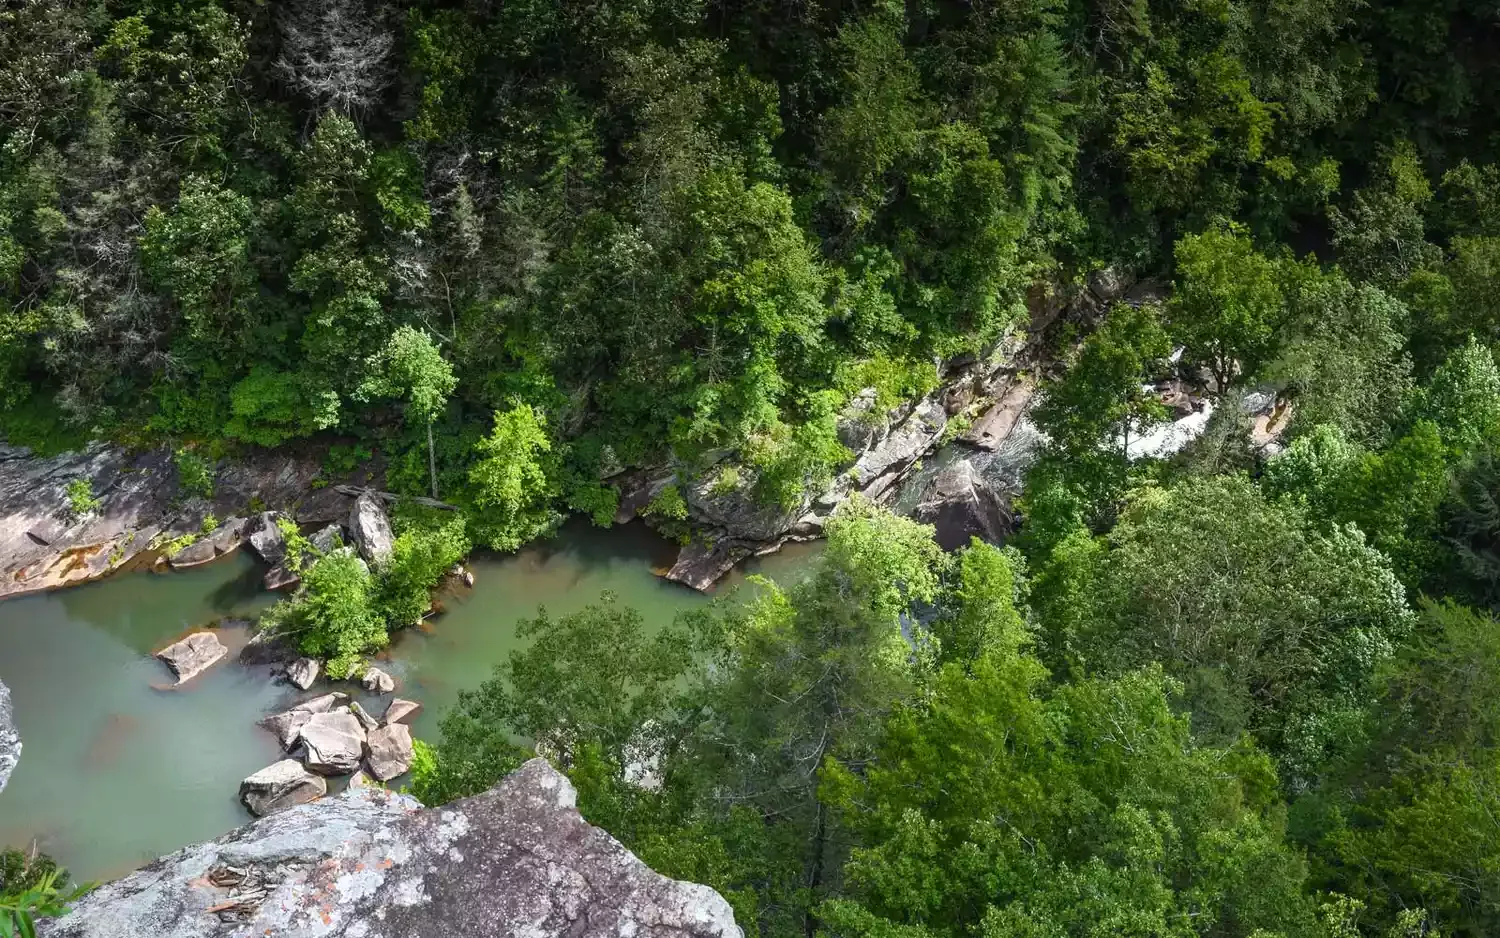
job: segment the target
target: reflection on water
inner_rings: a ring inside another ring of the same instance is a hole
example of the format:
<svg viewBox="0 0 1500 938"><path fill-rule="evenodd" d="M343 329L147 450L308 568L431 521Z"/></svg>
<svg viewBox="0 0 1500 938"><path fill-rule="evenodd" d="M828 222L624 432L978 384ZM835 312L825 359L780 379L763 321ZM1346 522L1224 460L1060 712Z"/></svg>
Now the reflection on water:
<svg viewBox="0 0 1500 938"><path fill-rule="evenodd" d="M136 573L57 593L0 603L0 679L10 686L24 746L21 762L0 800L0 845L23 845L34 839L82 878L108 879L183 845L216 836L248 820L235 795L240 779L280 757L274 738L253 725L261 715L286 708L300 694L268 680L268 670L225 663L212 669L182 689L153 689L170 681L170 674L149 654L187 630L224 617L251 616L276 598L259 590L261 569L243 552L207 567L167 574ZM447 598L446 612L426 629L400 633L381 663L402 681L398 693L425 704L414 728L419 737L436 738L439 717L463 689L478 686L517 644L514 625L544 606L555 616L577 611L608 590L641 612L649 626L659 626L708 599L651 573L670 562L676 550L638 524L604 531L574 522L552 540L509 556L475 558L476 589ZM785 580L801 570L818 545L790 545L784 552L748 564L750 570ZM230 632L224 642L236 649L245 636ZM364 700L378 716L386 701ZM738 570L719 592L744 579Z"/></svg>

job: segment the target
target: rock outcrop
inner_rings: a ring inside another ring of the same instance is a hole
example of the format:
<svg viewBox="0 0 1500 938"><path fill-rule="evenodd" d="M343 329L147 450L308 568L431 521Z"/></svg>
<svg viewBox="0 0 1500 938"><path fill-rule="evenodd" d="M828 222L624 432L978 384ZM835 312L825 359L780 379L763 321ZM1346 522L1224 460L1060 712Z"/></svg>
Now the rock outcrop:
<svg viewBox="0 0 1500 938"><path fill-rule="evenodd" d="M968 459L960 459L936 475L929 487L922 492L913 516L917 521L934 525L937 542L946 550L955 550L965 546L975 537L990 543L1003 543L1015 526L1008 498L989 483Z"/></svg>
<svg viewBox="0 0 1500 938"><path fill-rule="evenodd" d="M135 563L165 542L199 531L207 514L233 519L254 501L289 514L302 524L314 524L348 517L353 499L335 486L312 488L322 469L321 453L305 450L293 452L255 450L217 467L213 499L203 499L180 489L170 447L131 451L111 444L93 443L80 452L40 458L25 448L0 444L0 598L87 582ZM201 562L233 549L248 532L246 524L231 530L227 523L207 538L200 538L182 562L198 557ZM66 488L77 480L87 481L100 506L81 516L72 510ZM380 467L361 466L360 478Z"/></svg>
<svg viewBox="0 0 1500 938"><path fill-rule="evenodd" d="M273 512L263 512L250 522L248 530L248 542L251 548L264 563L273 567L281 564L286 555L286 541L278 523L279 513Z"/></svg>
<svg viewBox="0 0 1500 938"><path fill-rule="evenodd" d="M606 833L590 826L577 814L573 786L542 760L532 760L489 792L435 809L377 787L363 787L261 819L215 841L186 848L85 896L66 917L44 923L42 933L50 938L229 938L417 938L421 936L567 936L580 938L742 938L729 905L710 887L670 880L654 872Z"/></svg>
<svg viewBox="0 0 1500 938"><path fill-rule="evenodd" d="M22 746L20 738L14 724L13 710L9 691L4 683L0 681L0 792L4 789L13 770L18 762Z"/></svg>
<svg viewBox="0 0 1500 938"><path fill-rule="evenodd" d="M323 778L310 772L295 760L287 759L274 763L241 781L239 792L240 800L251 813L259 817L265 816L316 800L326 794L327 784Z"/></svg>
<svg viewBox="0 0 1500 938"><path fill-rule="evenodd" d="M167 557L168 564L174 569L184 569L211 562L237 549L245 540L247 522L241 518L231 518L198 539Z"/></svg>
<svg viewBox="0 0 1500 938"><path fill-rule="evenodd" d="M155 656L167 664L176 676L178 684L185 683L223 658L229 652L214 633L205 631L195 633L156 652Z"/></svg>

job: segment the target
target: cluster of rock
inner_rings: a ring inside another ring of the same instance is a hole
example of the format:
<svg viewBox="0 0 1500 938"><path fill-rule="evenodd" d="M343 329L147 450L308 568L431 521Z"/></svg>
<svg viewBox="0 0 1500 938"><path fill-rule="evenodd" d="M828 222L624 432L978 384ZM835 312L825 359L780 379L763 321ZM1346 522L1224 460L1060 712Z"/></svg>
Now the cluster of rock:
<svg viewBox="0 0 1500 938"><path fill-rule="evenodd" d="M362 490L356 495L343 523L329 522L307 538L319 555L342 549L355 551L368 564L378 566L387 563L392 555L394 538L390 522L381 495L371 490ZM288 549L281 523L286 520L282 513L267 511L243 522L230 550L244 542L270 568L264 576L264 586L271 591L296 586L301 578L288 562ZM167 559L176 568L178 553Z"/></svg>
<svg viewBox="0 0 1500 938"><path fill-rule="evenodd" d="M307 700L286 711L263 718L258 724L273 733L289 756L247 777L240 785L239 798L254 815L263 816L318 799L327 793L326 777L352 775L351 787L367 785L370 778L383 783L410 770L414 750L408 723L420 710L420 704L397 698L389 704L383 719L377 720L345 693L332 692Z"/></svg>
<svg viewBox="0 0 1500 938"><path fill-rule="evenodd" d="M88 894L64 917L42 923L41 933L50 938L117 938L121 936L303 938L413 938L417 936L562 935L584 938L742 938L730 906L710 887L671 880L654 872L610 836L581 819L571 783L542 760L530 761L487 793L428 810L414 799L378 788L352 788L341 795L265 817L211 842L189 846Z"/></svg>

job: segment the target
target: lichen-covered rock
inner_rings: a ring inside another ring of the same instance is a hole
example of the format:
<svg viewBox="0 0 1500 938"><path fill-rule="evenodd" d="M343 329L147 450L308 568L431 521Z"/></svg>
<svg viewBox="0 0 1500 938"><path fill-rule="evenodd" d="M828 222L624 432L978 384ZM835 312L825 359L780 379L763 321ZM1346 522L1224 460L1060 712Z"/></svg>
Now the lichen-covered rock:
<svg viewBox="0 0 1500 938"><path fill-rule="evenodd" d="M363 757L366 739L365 730L351 712L344 709L315 714L300 727L299 737L305 749L304 762L308 769L323 775L347 775L357 770Z"/></svg>
<svg viewBox="0 0 1500 938"><path fill-rule="evenodd" d="M410 770L413 757L413 744L409 729L405 724L393 723L370 731L367 738L369 754L367 761L369 774L379 781L387 781Z"/></svg>
<svg viewBox="0 0 1500 938"><path fill-rule="evenodd" d="M420 936L568 936L575 938L742 938L729 905L709 887L670 880L654 872L606 833L590 826L576 812L573 786L542 760L532 760L489 792L436 809L424 809L413 799L372 786L266 817L213 842L188 847L83 897L66 917L45 922L41 933L52 938L228 938L233 935L266 938L412 938Z"/></svg>
<svg viewBox="0 0 1500 938"><path fill-rule="evenodd" d="M326 794L327 787L324 779L309 772L296 760L286 759L273 764L244 779L240 785L239 796L242 803L256 816L265 816L316 800Z"/></svg>
<svg viewBox="0 0 1500 938"><path fill-rule="evenodd" d="M4 789L8 780L18 761L22 746L19 734L15 727L9 689L0 681L0 792Z"/></svg>
<svg viewBox="0 0 1500 938"><path fill-rule="evenodd" d="M300 690L308 690L316 680L321 669L320 663L315 659L308 657L302 657L290 663L285 670L286 679Z"/></svg>
<svg viewBox="0 0 1500 938"><path fill-rule="evenodd" d="M214 664L227 654L227 649L213 632L204 631L195 633L156 652L156 657L166 663L176 676L178 685L186 682Z"/></svg>
<svg viewBox="0 0 1500 938"><path fill-rule="evenodd" d="M390 523L382 501L377 495L367 491L359 496L351 510L347 526L354 544L364 559L373 566L383 565L389 561L392 555L394 538Z"/></svg>

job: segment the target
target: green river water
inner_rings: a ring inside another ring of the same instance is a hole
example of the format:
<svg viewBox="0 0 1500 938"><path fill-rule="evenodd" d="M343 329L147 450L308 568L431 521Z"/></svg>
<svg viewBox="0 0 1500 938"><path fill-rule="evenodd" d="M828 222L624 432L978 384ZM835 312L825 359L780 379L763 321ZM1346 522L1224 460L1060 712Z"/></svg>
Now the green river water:
<svg viewBox="0 0 1500 938"><path fill-rule="evenodd" d="M0 603L0 678L10 687L23 746L22 759L0 799L0 846L40 845L81 879L110 879L181 846L217 836L250 819L235 797L239 780L281 757L278 744L254 721L308 695L271 680L269 667L243 667L229 658L181 689L170 689L170 672L150 654L194 627L225 616L250 616L277 598L260 590L261 568L244 550L204 568L163 574L131 573L69 590ZM708 601L702 595L658 578L652 571L671 562L675 549L638 524L605 531L573 523L552 540L506 557L474 558L475 590L446 600L447 610L428 630L400 632L379 665L398 677L398 693L425 705L413 728L418 737L436 740L438 719L462 689L476 687L516 645L515 622L544 606L555 615L576 611L608 590L643 613L649 626L667 623L680 611ZM816 546L790 544L782 552L752 563L747 570L783 579L795 577ZM223 639L236 652L245 635L230 631ZM360 697L378 717L386 701ZM719 589L741 581L748 571L735 571Z"/></svg>

